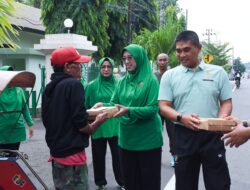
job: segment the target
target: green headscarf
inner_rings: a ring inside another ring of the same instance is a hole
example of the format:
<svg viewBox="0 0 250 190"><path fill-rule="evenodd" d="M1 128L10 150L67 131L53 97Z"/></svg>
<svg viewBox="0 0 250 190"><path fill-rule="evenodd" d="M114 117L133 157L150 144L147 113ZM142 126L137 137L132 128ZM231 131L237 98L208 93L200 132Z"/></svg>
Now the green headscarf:
<svg viewBox="0 0 250 190"><path fill-rule="evenodd" d="M105 60L107 60L114 68L114 62L111 58L107 57L105 57L101 59L98 64L99 69L99 73L97 79L94 79L96 80L90 82L86 87L86 105L87 109L91 108L95 103L100 102L109 102L110 100L111 95L112 95L115 88L116 82L116 81L113 75L113 70L109 77L104 77L101 73L101 67ZM90 87L91 85L91 89Z"/></svg>
<svg viewBox="0 0 250 190"><path fill-rule="evenodd" d="M150 91L152 90L151 86L148 86L152 84L152 80L156 80L151 69L149 60L146 53L145 49L141 46L134 44L132 44L124 48L122 52L126 51L130 53L136 61L136 71L132 73L131 72L126 75L124 79L120 81L119 88L121 89L119 95L122 100L121 101L122 105L129 107L143 107L149 105L153 105L157 104L158 106L158 102L157 99L151 101L153 101L154 102L149 102ZM122 118L121 116L121 122L125 124L130 124L136 122L137 119L133 119L126 115L125 114ZM130 98L122 98L124 97L130 97ZM124 101L126 99L125 103Z"/></svg>
<svg viewBox="0 0 250 190"><path fill-rule="evenodd" d="M114 66L114 62L113 59L112 59L108 57L104 57L101 59L100 60L98 64L99 70L98 80L101 82L103 80L109 81L112 82L114 81L113 70ZM101 68L102 64L106 61L107 61L111 64L112 68L112 72L110 76L108 77L103 77L101 73Z"/></svg>
<svg viewBox="0 0 250 190"><path fill-rule="evenodd" d="M150 63L147 54L145 50L142 46L135 44L131 44L129 45L123 49L122 53L125 51L129 52L132 55L136 62L136 71L132 73L128 73L127 76L128 80L135 82L139 82L144 80L146 78L151 78L153 75L150 65Z"/></svg>
<svg viewBox="0 0 250 190"><path fill-rule="evenodd" d="M100 102L109 102L110 100L116 85L116 81L113 75L113 71L109 77L104 77L101 73L101 67L104 62L107 61L114 67L114 62L111 58L105 57L100 60L98 65L99 69L99 74L97 78L93 81L87 84L85 91L85 100L86 108L88 109L95 105L95 103ZM92 136L93 139L102 138L108 138L119 135L118 134L118 119L115 118L109 119L102 124Z"/></svg>
<svg viewBox="0 0 250 190"><path fill-rule="evenodd" d="M116 81L115 80L113 73L114 63L113 59L112 59L108 57L105 57L101 59L98 64L99 69L99 73L97 81L98 80L99 82L97 84L97 88L95 88L99 90L96 92L102 96L109 94L114 91ZM111 64L112 68L112 71L110 76L108 77L104 77L101 73L101 68L102 64L106 61L107 61ZM102 101L104 101L103 99Z"/></svg>
<svg viewBox="0 0 250 190"><path fill-rule="evenodd" d="M135 92L133 96L134 97L132 101L126 106L143 106L143 100L148 90L147 84L151 84L148 82L154 77L153 73L151 69L149 60L145 50L142 46L134 44L131 44L124 48L122 52L126 51L130 53L136 61L136 71L132 73L127 73L126 78L125 76L126 84L127 85L131 85L132 84L136 86L140 87L140 91L138 88ZM124 87L127 88L126 86Z"/></svg>

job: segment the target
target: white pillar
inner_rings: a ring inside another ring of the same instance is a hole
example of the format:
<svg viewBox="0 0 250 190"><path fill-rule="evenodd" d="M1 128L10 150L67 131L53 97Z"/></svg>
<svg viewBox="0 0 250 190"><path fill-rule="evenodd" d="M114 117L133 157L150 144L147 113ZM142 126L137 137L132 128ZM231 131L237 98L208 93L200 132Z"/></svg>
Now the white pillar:
<svg viewBox="0 0 250 190"><path fill-rule="evenodd" d="M81 55L90 55L98 50L97 46L92 45L92 42L87 40L87 37L85 36L80 35L76 34L47 34L49 35L45 35L45 39L40 39L40 44L35 44L33 48L45 54L46 58L45 69L46 67L46 78L45 80L47 84L50 80L50 77L53 72L50 61L51 52L60 47L64 47L71 46L77 49Z"/></svg>

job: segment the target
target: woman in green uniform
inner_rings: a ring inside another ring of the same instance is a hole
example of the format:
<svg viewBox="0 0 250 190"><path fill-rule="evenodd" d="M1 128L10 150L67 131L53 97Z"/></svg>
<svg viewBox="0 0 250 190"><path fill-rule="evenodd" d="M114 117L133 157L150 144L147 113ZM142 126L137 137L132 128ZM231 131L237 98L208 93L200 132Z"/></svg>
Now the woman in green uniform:
<svg viewBox="0 0 250 190"><path fill-rule="evenodd" d="M20 142L26 140L26 130L25 125L23 119L24 118L29 127L29 137L30 139L33 135L33 126L32 128L33 122L28 108L25 104L26 101L24 93L22 88L18 87L6 87L5 89L0 96L0 111L2 112L0 115L0 149L5 149L18 150L20 146ZM9 71L13 71L13 68L9 66L2 66L0 69L1 70ZM19 110L21 111L24 106L24 109L21 116L19 118L20 112L10 113L6 113L6 112L15 110Z"/></svg>
<svg viewBox="0 0 250 190"><path fill-rule="evenodd" d="M112 158L113 171L117 182L121 188L124 184L122 176L120 158L118 144L118 134L119 126L118 119L112 118L114 119L109 119L104 122L91 137L92 147L92 152L94 173L95 183L99 188L99 189L103 189L107 182L105 175L105 159L107 147L108 142L111 152ZM98 65L100 70L98 77L93 81L87 84L85 91L86 103L86 108L88 109L95 105L95 103L100 102L109 102L113 93L114 89L115 89L116 81L113 75L114 62L111 58L105 57L100 60Z"/></svg>
<svg viewBox="0 0 250 190"><path fill-rule="evenodd" d="M111 100L109 104L101 103L96 104L95 107L103 105L115 105L119 108L119 112L113 116L115 117L119 117L120 121L119 145L122 151L122 163L124 171L125 189L128 190L160 190L161 180L161 158L163 141L162 134L162 126L159 114L158 100L158 94L159 84L151 69L149 60L143 47L133 44L131 44L123 49L122 54L123 63L128 71L124 78L120 79L116 87Z"/></svg>

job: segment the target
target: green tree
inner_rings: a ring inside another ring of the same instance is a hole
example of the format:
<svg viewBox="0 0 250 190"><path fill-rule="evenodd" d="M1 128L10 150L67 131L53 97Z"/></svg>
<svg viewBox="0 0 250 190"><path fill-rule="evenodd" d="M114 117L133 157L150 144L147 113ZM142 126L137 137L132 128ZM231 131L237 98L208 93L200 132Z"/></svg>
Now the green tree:
<svg viewBox="0 0 250 190"><path fill-rule="evenodd" d="M74 25L70 32L87 36L89 40L93 41L93 44L98 46L98 53L93 57L110 56L117 60L120 59L121 48L127 45L127 38L128 30L127 26L128 10L128 0L56 0L42 0L41 6L42 12L42 20L46 28L46 34L55 33L61 33L66 31L63 25L63 19L70 18L74 21ZM131 2L133 5L131 11L133 27L133 32L136 34L143 26L149 29L156 28L157 19L156 14L156 0L135 0Z"/></svg>
<svg viewBox="0 0 250 190"><path fill-rule="evenodd" d="M229 74L231 70L232 66L232 65L228 63L224 65L223 66L224 70Z"/></svg>
<svg viewBox="0 0 250 190"><path fill-rule="evenodd" d="M133 0L132 3L132 10L131 8L132 14L132 29L133 33L137 34L142 30L140 29L146 28L152 31L158 28L157 9L157 1L155 0Z"/></svg>
<svg viewBox="0 0 250 190"><path fill-rule="evenodd" d="M203 55L205 54L209 54L213 55L214 59L211 63L212 64L222 66L228 63L231 57L229 54L232 48L228 47L229 45L229 43L218 44L204 41L201 42L203 47L202 50Z"/></svg>
<svg viewBox="0 0 250 190"><path fill-rule="evenodd" d="M109 24L107 31L108 35L109 33L110 43L110 47L105 51L105 55L111 57L115 60L116 65L120 64L121 52L121 48L122 48L127 45L127 1L121 0L113 0L113 1L106 5L108 9L109 23Z"/></svg>
<svg viewBox="0 0 250 190"><path fill-rule="evenodd" d="M129 12L128 10L129 0L113 0L106 4L108 10L109 22L108 33L110 38L110 42L111 46L105 51L105 55L115 58L116 64L120 63L121 49L127 45L128 45L128 15L130 14L131 18L132 32L132 36L136 36L142 28L146 28L150 30L155 29L157 24L157 18L156 5L155 0L135 0L131 1L131 8Z"/></svg>
<svg viewBox="0 0 250 190"><path fill-rule="evenodd" d="M179 18L177 17L178 13L181 13L177 6L168 6L166 12L166 25L163 26L159 28L159 29L152 32L147 29L144 29L133 41L133 42L141 45L146 48L147 51L151 59L155 60L158 54L161 53L166 53L169 55L170 61L169 60L170 64L171 67L175 67L178 63L178 62L175 55L175 38L178 33L183 30L184 30L185 24L185 18L182 14Z"/></svg>
<svg viewBox="0 0 250 190"><path fill-rule="evenodd" d="M32 3L34 7L39 8L41 7L41 0L32 0Z"/></svg>
<svg viewBox="0 0 250 190"><path fill-rule="evenodd" d="M12 36L16 37L18 36L18 32L11 24L9 20L9 16L14 16L15 9L15 5L14 7L13 2L15 1L11 0L1 0L0 3L0 47L4 47L17 48L18 46L13 42L12 37Z"/></svg>
<svg viewBox="0 0 250 190"><path fill-rule="evenodd" d="M89 41L90 39L93 43L93 44L98 46L98 51L97 56L104 56L104 51L110 47L110 43L109 38L107 31L109 24L108 20L107 7L104 5L110 1L106 0L97 0L93 1L79 0L42 0L41 9L42 9L42 13L41 17L44 24L46 28L45 32L48 34L55 33L61 33L65 31L63 23L64 19L69 18L73 20L74 24L72 28L71 27L71 32L74 33L87 36Z"/></svg>
<svg viewBox="0 0 250 190"><path fill-rule="evenodd" d="M40 8L41 4L41 0L16 0L17 2L31 6L38 8Z"/></svg>
<svg viewBox="0 0 250 190"><path fill-rule="evenodd" d="M234 71L239 71L240 73L244 73L246 69L245 65L243 64L242 63L241 58L240 57L236 57L238 58L234 59L233 66Z"/></svg>

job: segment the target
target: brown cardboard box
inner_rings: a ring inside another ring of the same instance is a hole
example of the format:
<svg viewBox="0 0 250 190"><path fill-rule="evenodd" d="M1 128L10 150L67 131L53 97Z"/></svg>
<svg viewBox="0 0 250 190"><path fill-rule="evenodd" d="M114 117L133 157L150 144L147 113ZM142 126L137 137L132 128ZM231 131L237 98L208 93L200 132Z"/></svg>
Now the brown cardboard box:
<svg viewBox="0 0 250 190"><path fill-rule="evenodd" d="M113 106L109 107L103 107L88 109L87 112L89 115L89 120L94 120L97 115L101 113L107 112L108 114L108 118L114 117L112 116L119 111L117 107Z"/></svg>
<svg viewBox="0 0 250 190"><path fill-rule="evenodd" d="M230 120L226 120L221 118L202 118L200 119L200 123L198 127L198 128L202 130L212 131L223 132L228 132L232 131L235 127L235 122Z"/></svg>

